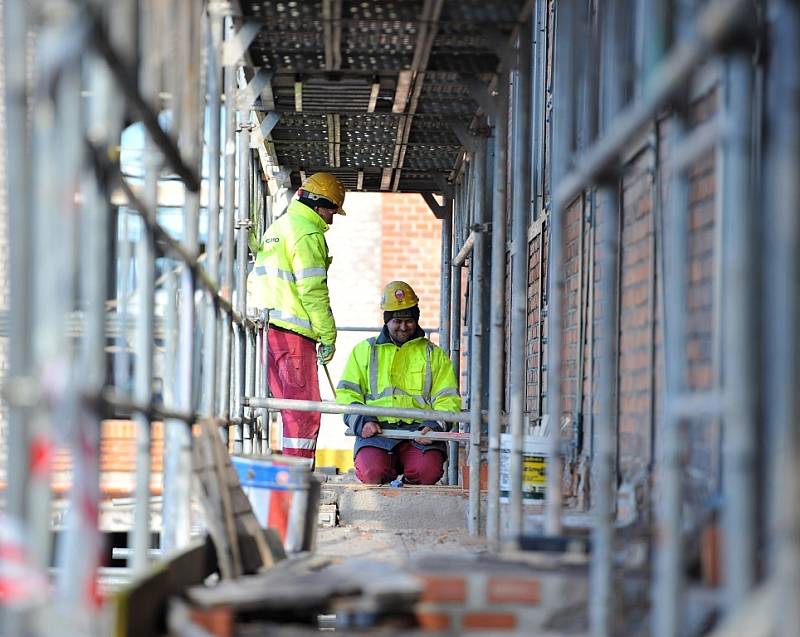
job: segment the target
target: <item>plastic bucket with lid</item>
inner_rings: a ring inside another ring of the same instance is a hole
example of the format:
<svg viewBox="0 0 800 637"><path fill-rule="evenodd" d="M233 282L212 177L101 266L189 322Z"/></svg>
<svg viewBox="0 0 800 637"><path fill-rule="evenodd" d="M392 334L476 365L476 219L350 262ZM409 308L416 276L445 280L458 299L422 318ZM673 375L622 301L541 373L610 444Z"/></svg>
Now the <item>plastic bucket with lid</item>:
<svg viewBox="0 0 800 637"><path fill-rule="evenodd" d="M254 456L233 456L232 461L243 490L250 502L256 516L262 527L275 529L281 538L288 554L313 549L316 536L319 496L319 481L313 476L309 461L281 456L264 457Z"/></svg>

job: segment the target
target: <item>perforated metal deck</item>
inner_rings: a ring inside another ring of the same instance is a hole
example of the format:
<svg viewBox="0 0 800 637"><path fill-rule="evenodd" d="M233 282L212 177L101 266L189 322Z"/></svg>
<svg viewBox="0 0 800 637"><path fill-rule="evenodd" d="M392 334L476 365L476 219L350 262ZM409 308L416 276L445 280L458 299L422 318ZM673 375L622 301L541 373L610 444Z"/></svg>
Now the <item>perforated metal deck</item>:
<svg viewBox="0 0 800 637"><path fill-rule="evenodd" d="M522 1L471 0L317 0L241 0L243 15L236 17L237 29L249 22L260 28L248 51L253 66L270 72L269 84L256 105L260 113L274 112L279 118L265 142L274 162L291 172L292 187L298 187L303 174L325 169L339 176L349 188L372 191L443 192L463 158L463 131L482 129L483 124L474 90L489 90L514 27L524 10Z"/></svg>

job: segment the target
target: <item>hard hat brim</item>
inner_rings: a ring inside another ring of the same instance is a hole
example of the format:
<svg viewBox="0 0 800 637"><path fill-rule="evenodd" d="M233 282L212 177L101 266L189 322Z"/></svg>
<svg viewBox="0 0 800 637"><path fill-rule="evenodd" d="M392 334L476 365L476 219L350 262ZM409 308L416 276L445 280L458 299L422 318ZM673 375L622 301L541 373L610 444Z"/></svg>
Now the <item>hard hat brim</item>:
<svg viewBox="0 0 800 637"><path fill-rule="evenodd" d="M343 216L345 216L348 214L342 209L344 208L339 207L338 211L337 209L337 214L339 214Z"/></svg>

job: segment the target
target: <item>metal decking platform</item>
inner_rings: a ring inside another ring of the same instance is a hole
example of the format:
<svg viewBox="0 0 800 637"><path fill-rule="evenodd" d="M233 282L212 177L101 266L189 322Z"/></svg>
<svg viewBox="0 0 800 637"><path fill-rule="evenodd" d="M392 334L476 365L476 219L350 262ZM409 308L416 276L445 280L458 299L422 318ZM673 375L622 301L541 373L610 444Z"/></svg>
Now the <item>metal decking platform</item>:
<svg viewBox="0 0 800 637"><path fill-rule="evenodd" d="M464 135L482 126L476 117L482 95L488 95L518 19L524 14L523 1L442 0L370 2L335 0L309 1L243 0L236 27L241 35L250 33L249 57L252 64L251 78L259 76L260 97L255 106L265 115L266 149L275 165L287 169L292 188L298 187L304 174L324 169L337 175L348 189L370 191L445 192L464 156Z"/></svg>

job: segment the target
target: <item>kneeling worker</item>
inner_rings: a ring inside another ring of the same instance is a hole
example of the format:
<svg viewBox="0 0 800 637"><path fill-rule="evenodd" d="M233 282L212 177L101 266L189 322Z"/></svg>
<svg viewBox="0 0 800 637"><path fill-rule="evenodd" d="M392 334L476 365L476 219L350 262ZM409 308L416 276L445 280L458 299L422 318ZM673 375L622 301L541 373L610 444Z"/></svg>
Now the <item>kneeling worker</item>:
<svg viewBox="0 0 800 637"><path fill-rule="evenodd" d="M460 411L461 400L453 367L445 352L426 338L418 323L420 314L417 295L407 283L394 280L385 287L381 303L385 324L380 334L357 344L351 353L337 388L337 402L341 404L357 404L383 407L433 409L441 411ZM441 478L446 457L446 444L419 438L412 441L392 439L381 436L383 426L425 433L432 430L445 431L444 424L436 421L403 422L399 418L352 415L344 415L344 421L357 436L354 450L356 474L360 481L369 484L388 483L402 474L408 484L435 484Z"/></svg>

